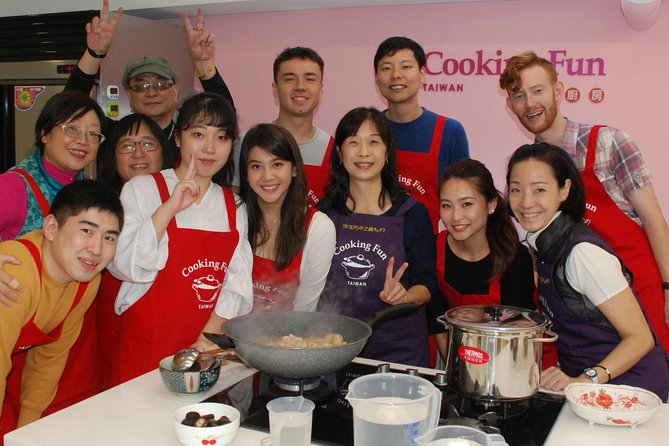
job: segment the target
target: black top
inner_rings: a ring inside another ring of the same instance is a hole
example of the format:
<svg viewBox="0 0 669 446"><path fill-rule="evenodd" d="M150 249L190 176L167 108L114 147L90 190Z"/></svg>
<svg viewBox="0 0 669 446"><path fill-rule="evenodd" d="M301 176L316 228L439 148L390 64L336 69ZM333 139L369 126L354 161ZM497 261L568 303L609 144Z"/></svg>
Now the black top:
<svg viewBox="0 0 669 446"><path fill-rule="evenodd" d="M402 278L407 280L407 288L417 285L422 285L428 288L432 297L438 290L435 273L436 255L432 224L427 210L423 204L418 202L404 214L404 246L409 267ZM389 217L395 216L401 206L409 196L405 197L392 205L390 209L381 215ZM333 212L330 197L326 196L318 205L319 210L325 213Z"/></svg>
<svg viewBox="0 0 669 446"><path fill-rule="evenodd" d="M528 249L519 242L516 256L501 278L500 288L501 300L499 304L520 307L535 310L536 306L533 299L535 289L534 282L533 262ZM446 243L446 250L445 281L461 294L488 294L490 286L489 279L492 269L492 260L489 255L478 261L470 262L459 258ZM430 333L445 332L445 327L436 322L436 318L444 314L450 307L440 290L433 298L428 306L428 316Z"/></svg>

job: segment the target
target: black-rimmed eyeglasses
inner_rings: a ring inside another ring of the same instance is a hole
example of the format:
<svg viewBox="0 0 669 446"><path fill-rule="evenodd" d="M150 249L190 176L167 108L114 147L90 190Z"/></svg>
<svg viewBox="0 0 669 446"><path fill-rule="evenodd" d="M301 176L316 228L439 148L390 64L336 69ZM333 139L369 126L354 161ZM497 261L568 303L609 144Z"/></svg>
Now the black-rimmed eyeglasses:
<svg viewBox="0 0 669 446"><path fill-rule="evenodd" d="M159 146L158 142L154 140L148 139L141 139L143 140L136 141L128 140L120 142L115 149L120 153L125 154L129 154L134 153L137 148L141 149L144 152L151 152L157 150Z"/></svg>

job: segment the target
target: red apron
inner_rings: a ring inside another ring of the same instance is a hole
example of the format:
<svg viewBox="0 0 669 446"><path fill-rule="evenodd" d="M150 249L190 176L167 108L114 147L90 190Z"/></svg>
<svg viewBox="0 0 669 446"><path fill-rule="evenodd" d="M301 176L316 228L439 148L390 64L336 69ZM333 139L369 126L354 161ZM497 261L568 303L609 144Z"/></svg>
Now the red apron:
<svg viewBox="0 0 669 446"><path fill-rule="evenodd" d="M254 259L252 275L254 292L253 312L266 311L289 311L293 309L294 298L300 283L300 272L303 250L303 248L292 260L288 267L280 271L276 271L276 263L272 260L254 255ZM307 212L306 226L307 230L317 208L310 207Z"/></svg>
<svg viewBox="0 0 669 446"><path fill-rule="evenodd" d="M62 321L48 333L45 333L33 322L38 309L23 327L12 352L12 368L6 379L6 388L5 397L2 408L0 439L0 444L2 444L1 438L7 433L16 428L20 411L20 399L22 374L28 351L30 348L50 343L59 339L62 331L64 320ZM40 284L42 280L42 268L41 257L38 247L33 243L24 239L16 239L28 249L33 258L38 269ZM89 282L80 283L68 314L76 307L85 293Z"/></svg>
<svg viewBox="0 0 669 446"><path fill-rule="evenodd" d="M501 305L501 277L499 276L491 281L488 294L471 294L463 295L453 288L445 279L447 231L442 231L437 236L437 258L436 269L439 289L452 308L467 305ZM542 368L545 369L551 366L557 366L557 350L554 343L543 343L543 351Z"/></svg>
<svg viewBox="0 0 669 446"><path fill-rule="evenodd" d="M589 139L585 165L582 173L586 194L587 205L584 221L610 244L633 274L633 287L636 292L650 322L665 351L669 352L669 329L666 324L664 314L664 293L661 285L662 279L649 242L643 228L627 216L610 197L601 182L597 177L593 169L597 148L597 138L601 125L592 126Z"/></svg>
<svg viewBox="0 0 669 446"><path fill-rule="evenodd" d="M326 150L322 164L320 166L314 165L309 165L305 164L304 168L307 181L309 204L311 206L316 206L318 202L322 199L325 193L325 189L329 180L330 174L330 163L331 153L334 146L334 138L331 136Z"/></svg>
<svg viewBox="0 0 669 446"><path fill-rule="evenodd" d="M50 210L50 204L46 198L36 182L31 175L27 172L18 168L14 168L11 172L17 173L25 179L29 185L41 209L45 218L49 214Z"/></svg>
<svg viewBox="0 0 669 446"><path fill-rule="evenodd" d="M429 213L434 232L438 233L439 215L439 194L438 187L440 174L439 169L439 156L446 117L438 116L435 124L429 153L424 153L397 149L397 164L401 185L410 192L411 196L425 205Z"/></svg>
<svg viewBox="0 0 669 446"><path fill-rule="evenodd" d="M114 386L113 377L115 375L112 371L118 363L116 358L121 357L119 341L121 322L121 316L117 315L114 307L116 298L119 292L122 281L114 277L109 271L105 270L102 274L101 282L98 293L96 297L97 315L98 346L99 354L98 360L100 365L99 378L99 391L104 391Z"/></svg>
<svg viewBox="0 0 669 446"><path fill-rule="evenodd" d="M113 359L111 385L117 385L157 368L160 360L195 342L199 334L211 315L225 279L226 271L239 240L239 234L236 228L236 206L233 193L227 188L223 188L230 232L216 232L193 229L178 228L174 217L167 227L169 256L164 269L160 271L151 287L144 296L121 315L119 335L117 340L119 347L117 356ZM169 199L169 192L164 177L158 173L153 174L163 204Z"/></svg>

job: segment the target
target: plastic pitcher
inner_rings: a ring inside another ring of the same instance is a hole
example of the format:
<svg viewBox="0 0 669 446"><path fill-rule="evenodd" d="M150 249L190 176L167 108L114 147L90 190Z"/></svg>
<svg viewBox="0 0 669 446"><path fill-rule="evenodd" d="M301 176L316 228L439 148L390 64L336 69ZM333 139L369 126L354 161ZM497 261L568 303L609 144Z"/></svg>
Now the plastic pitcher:
<svg viewBox="0 0 669 446"><path fill-rule="evenodd" d="M504 438L498 434L488 434L478 429L466 426L451 425L447 425L431 429L423 436L416 438L416 445L421 446L508 446Z"/></svg>
<svg viewBox="0 0 669 446"><path fill-rule="evenodd" d="M355 379L349 385L346 398L353 408L354 436L354 446L413 446L417 437L423 435L438 424L441 401L441 392L430 382L420 377L405 374L380 373L363 376Z"/></svg>
<svg viewBox="0 0 669 446"><path fill-rule="evenodd" d="M309 446L311 443L312 415L315 405L313 402L301 396L296 397L283 397L272 400L266 406L269 414L271 446Z"/></svg>

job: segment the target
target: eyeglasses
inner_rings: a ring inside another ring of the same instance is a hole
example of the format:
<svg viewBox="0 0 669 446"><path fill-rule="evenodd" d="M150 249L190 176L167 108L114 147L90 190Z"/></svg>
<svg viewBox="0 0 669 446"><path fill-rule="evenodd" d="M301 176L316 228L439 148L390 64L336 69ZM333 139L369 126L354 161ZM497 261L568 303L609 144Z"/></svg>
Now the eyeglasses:
<svg viewBox="0 0 669 446"><path fill-rule="evenodd" d="M131 85L129 87L131 91L138 92L144 92L148 91L152 87L160 91L164 91L170 88L174 85L174 82L166 81L159 81L154 83L143 83Z"/></svg>
<svg viewBox="0 0 669 446"><path fill-rule="evenodd" d="M66 125L59 126L66 136L73 138L77 138L81 135L84 135L86 140L91 143L99 144L105 141L105 136L102 134L92 130L84 131L73 125L65 124Z"/></svg>
<svg viewBox="0 0 669 446"><path fill-rule="evenodd" d="M143 140L135 141L129 140L123 141L117 145L116 149L119 153L126 154L130 154L135 152L138 147L144 152L151 152L157 150L159 146L158 142L154 140L148 139L141 139Z"/></svg>

